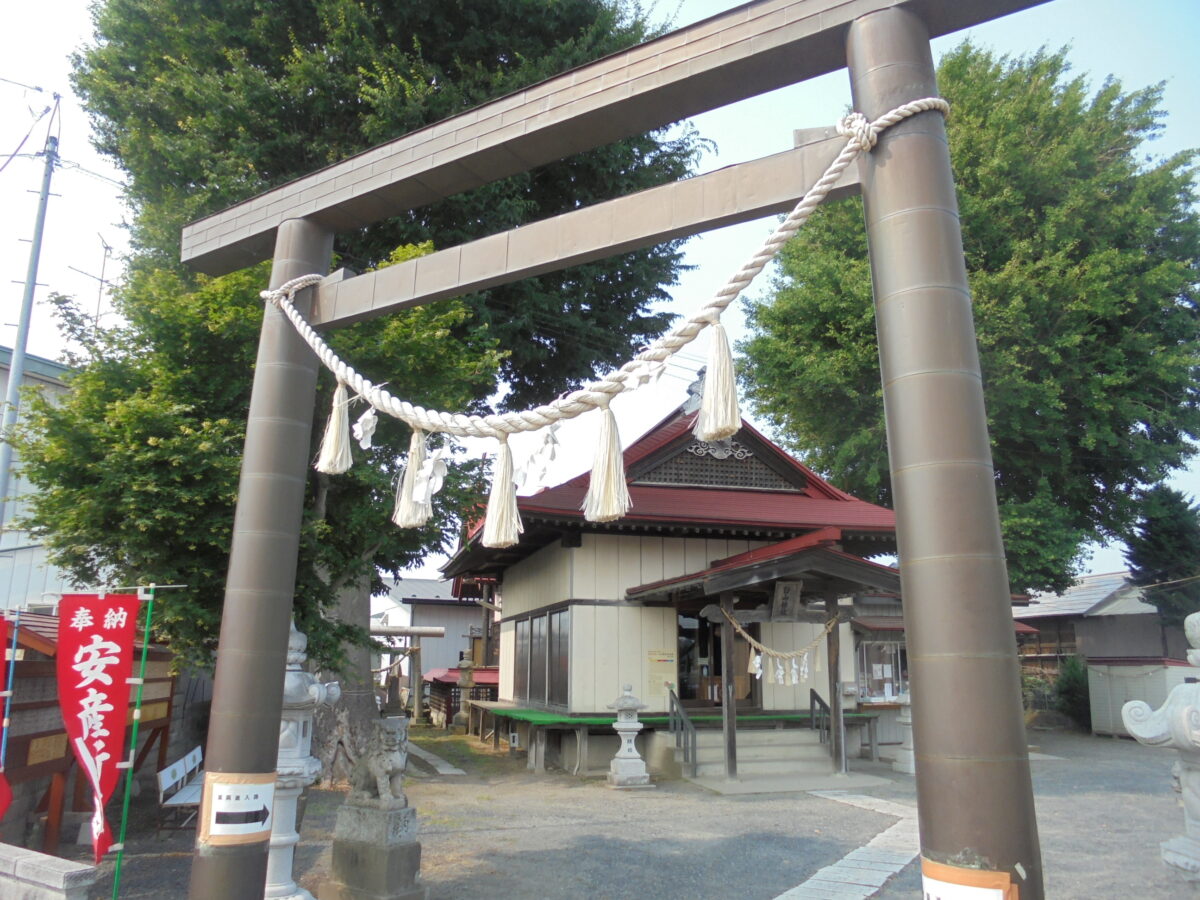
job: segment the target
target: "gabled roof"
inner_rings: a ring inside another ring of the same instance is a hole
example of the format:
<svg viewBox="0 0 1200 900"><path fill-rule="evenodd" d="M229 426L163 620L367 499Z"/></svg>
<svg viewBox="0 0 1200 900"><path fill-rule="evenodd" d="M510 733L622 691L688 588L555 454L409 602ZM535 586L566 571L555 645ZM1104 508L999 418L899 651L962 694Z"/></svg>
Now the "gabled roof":
<svg viewBox="0 0 1200 900"><path fill-rule="evenodd" d="M478 545L482 522L474 524L467 541L443 571L450 576L503 568L570 531L612 531L693 535L731 533L750 538L779 540L831 526L842 529L843 541L870 555L894 550L895 515L891 510L856 498L828 483L745 422L729 444L705 443L692 436L696 414L675 411L624 450L623 456L632 507L622 520L604 525L586 522L581 509L590 483L590 471L517 501L526 530L519 545L502 554L489 553ZM867 550L866 541L879 541Z"/></svg>
<svg viewBox="0 0 1200 900"><path fill-rule="evenodd" d="M692 435L696 415L674 413L624 451L624 464L633 505L623 521L719 524L798 530L830 526L892 533L896 523L892 510L860 500L831 485L744 422L733 440L755 459L789 483L787 488L777 489L707 484L646 484L642 478L659 463L689 451L687 447L700 443ZM541 515L584 522L581 509L590 481L590 472L528 497L517 498L521 514Z"/></svg>
<svg viewBox="0 0 1200 900"><path fill-rule="evenodd" d="M1075 584L1059 594L1041 593L1031 595L1028 606L1014 608L1014 618L1021 619L1067 616L1141 614L1156 614L1156 608L1142 600L1142 589L1128 581L1129 571L1081 576Z"/></svg>
<svg viewBox="0 0 1200 900"><path fill-rule="evenodd" d="M755 549L717 561L705 570L630 588L626 592L627 598L643 600L696 593L708 596L727 590L735 590L775 581L781 578L795 578L810 574L844 585L845 589L854 590L864 585L884 591L900 591L899 571L895 568L870 561L844 552L837 547L842 534L838 528L823 528L809 534Z"/></svg>
<svg viewBox="0 0 1200 900"><path fill-rule="evenodd" d="M646 476L660 468L662 463L686 453L695 445L694 454L707 447L711 456L715 449L692 436L696 415L676 412L669 416L626 449L623 454L626 477L634 503L627 518L663 515L663 510L655 507L653 502L667 496L684 503L669 512L676 518L693 518L706 522L726 511L735 518L744 512L736 502L730 502L729 495L748 495L756 503L773 494L782 493L781 503L796 506L796 494L800 494L806 502L799 505L822 504L842 504L846 506L845 517L861 519L865 524L895 528L893 511L860 500L834 487L784 451L743 420L739 431L732 440L732 445L745 455L738 460L733 449L729 458L742 463L752 461L778 475L779 484L769 487L709 483L667 484L648 480ZM521 510L562 511L582 520L581 506L590 482L590 472L585 472L562 484L517 500ZM787 522L796 518L796 512L782 515ZM817 521L819 517L808 517L806 524ZM821 524L840 524L821 520Z"/></svg>

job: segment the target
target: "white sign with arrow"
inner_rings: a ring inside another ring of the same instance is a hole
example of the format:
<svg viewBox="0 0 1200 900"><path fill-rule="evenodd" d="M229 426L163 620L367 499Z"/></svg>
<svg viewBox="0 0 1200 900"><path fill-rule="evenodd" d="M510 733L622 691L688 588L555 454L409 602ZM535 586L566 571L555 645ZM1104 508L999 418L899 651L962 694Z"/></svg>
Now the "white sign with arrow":
<svg viewBox="0 0 1200 900"><path fill-rule="evenodd" d="M275 782L273 775L244 775L225 773L206 773L204 805L200 841L212 844L250 843L269 839L273 824L272 815Z"/></svg>

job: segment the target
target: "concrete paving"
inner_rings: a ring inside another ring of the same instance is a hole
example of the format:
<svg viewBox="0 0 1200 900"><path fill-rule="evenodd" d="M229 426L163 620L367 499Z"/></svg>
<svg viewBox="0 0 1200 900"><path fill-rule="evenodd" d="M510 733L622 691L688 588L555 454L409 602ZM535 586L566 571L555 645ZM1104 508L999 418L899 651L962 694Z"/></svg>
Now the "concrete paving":
<svg viewBox="0 0 1200 900"><path fill-rule="evenodd" d="M523 760L497 756L475 741L480 754L471 761L440 742L426 746L467 771L465 776L438 776L430 766L414 772L406 790L421 822L424 880L432 900L477 896L493 898L659 898L663 900L849 897L912 898L921 894L915 841L915 782L880 763L854 760L854 771L879 778L880 783L838 792L716 794L686 781L669 781L646 793L608 790L601 779L582 779L555 772L538 775L525 771ZM1183 832L1183 814L1169 781L1174 754L1124 741L1065 732L1030 732L1034 778L1048 899L1185 898L1194 894L1160 862L1158 844ZM120 897L132 899L185 897L194 831L153 837L154 798L146 791L137 801ZM343 796L335 790L312 790L296 855L300 884L314 892L327 871L334 816ZM93 898L111 897L111 861L106 861ZM86 858L87 849L70 847L69 855Z"/></svg>

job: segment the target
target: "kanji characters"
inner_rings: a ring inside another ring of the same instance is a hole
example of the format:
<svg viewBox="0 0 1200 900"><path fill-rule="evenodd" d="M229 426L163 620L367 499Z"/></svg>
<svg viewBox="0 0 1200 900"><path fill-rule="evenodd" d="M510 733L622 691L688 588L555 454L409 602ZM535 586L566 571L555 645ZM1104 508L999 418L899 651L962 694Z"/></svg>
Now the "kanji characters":
<svg viewBox="0 0 1200 900"><path fill-rule="evenodd" d="M84 739L108 736L110 732L104 727L104 720L103 713L112 711L114 707L109 703L107 694L100 692L89 686L88 693L80 702L80 710L77 715L82 725L82 735Z"/></svg>
<svg viewBox="0 0 1200 900"><path fill-rule="evenodd" d="M97 680L107 685L112 685L112 677L103 671L109 666L115 664L119 661L120 646L114 642L105 640L98 634L92 634L91 643L80 647L76 653L72 668L83 677L76 687L85 687Z"/></svg>

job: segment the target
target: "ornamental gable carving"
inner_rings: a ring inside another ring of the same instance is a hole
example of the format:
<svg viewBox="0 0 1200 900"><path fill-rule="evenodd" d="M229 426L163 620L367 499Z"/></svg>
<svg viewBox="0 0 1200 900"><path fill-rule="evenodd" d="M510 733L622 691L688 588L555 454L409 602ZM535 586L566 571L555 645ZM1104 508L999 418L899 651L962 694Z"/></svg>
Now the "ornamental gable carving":
<svg viewBox="0 0 1200 900"><path fill-rule="evenodd" d="M799 493L805 488L800 475L789 480L764 462L752 447L733 439L709 442L694 439L679 448L676 453L636 476L632 483L646 485L668 485L721 488L753 489Z"/></svg>

